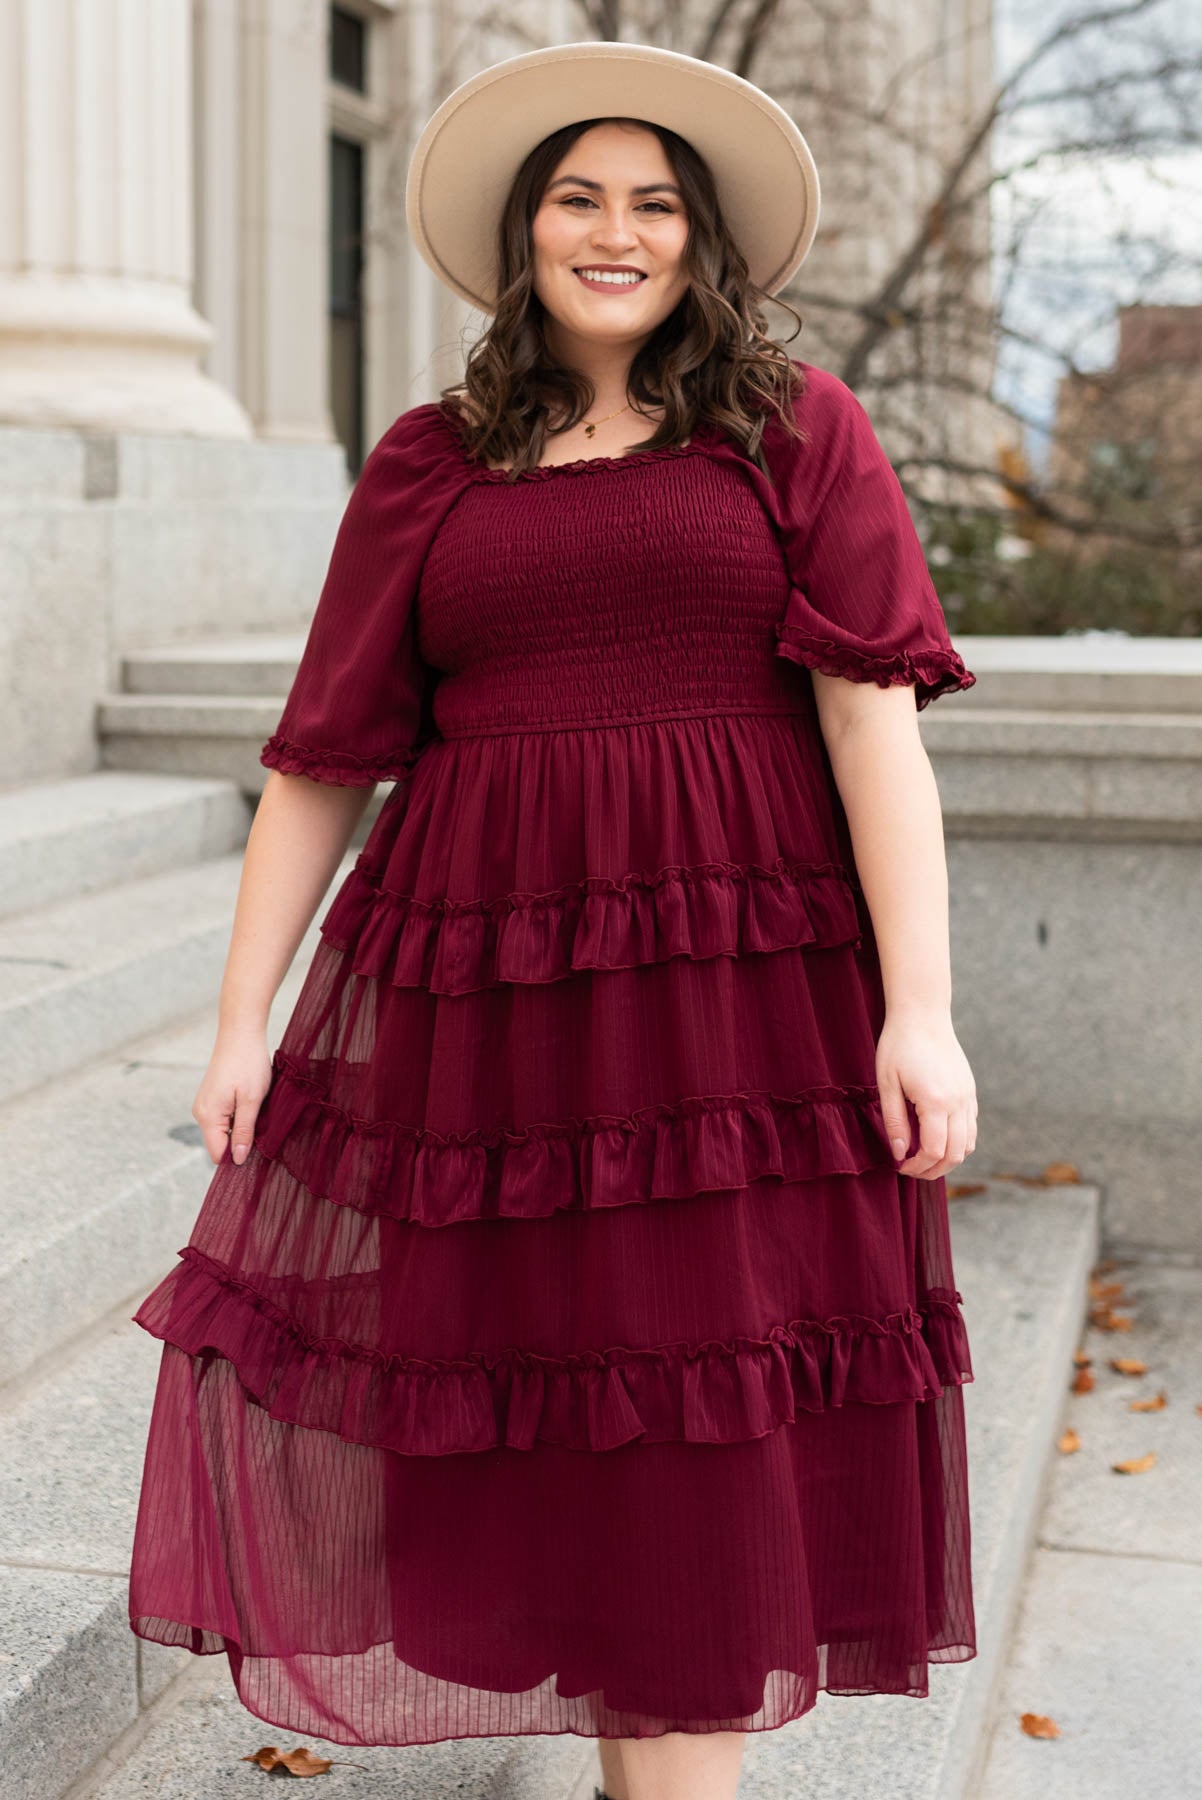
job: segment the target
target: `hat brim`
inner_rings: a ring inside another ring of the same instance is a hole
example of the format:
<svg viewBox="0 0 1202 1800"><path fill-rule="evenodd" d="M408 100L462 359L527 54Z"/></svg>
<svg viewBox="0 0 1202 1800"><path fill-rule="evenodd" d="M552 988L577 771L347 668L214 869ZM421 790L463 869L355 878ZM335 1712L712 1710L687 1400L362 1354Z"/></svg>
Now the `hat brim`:
<svg viewBox="0 0 1202 1800"><path fill-rule="evenodd" d="M524 53L488 67L458 86L430 117L411 153L406 189L406 218L412 241L435 274L460 297L486 314L495 311L495 243L501 208L523 160L538 142L566 124L598 116L630 116L668 127L687 140L711 165L724 218L748 264L751 279L767 294L778 293L805 259L817 232L820 204L818 169L805 139L784 108L753 84L715 64L651 45L587 41Z"/></svg>

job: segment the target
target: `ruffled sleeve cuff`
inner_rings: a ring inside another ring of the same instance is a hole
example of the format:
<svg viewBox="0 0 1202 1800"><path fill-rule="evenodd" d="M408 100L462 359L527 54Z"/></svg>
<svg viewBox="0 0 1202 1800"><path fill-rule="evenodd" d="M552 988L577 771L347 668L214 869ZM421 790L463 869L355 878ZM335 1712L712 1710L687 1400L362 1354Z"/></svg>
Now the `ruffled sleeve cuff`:
<svg viewBox="0 0 1202 1800"><path fill-rule="evenodd" d="M302 745L276 732L269 738L260 751L259 760L264 766L289 774L303 775L315 781L333 785L366 786L399 780L407 774L424 746L408 746L382 757L365 758L343 751Z"/></svg>
<svg viewBox="0 0 1202 1800"><path fill-rule="evenodd" d="M797 590L792 591L784 616L775 624L776 655L818 672L859 682L873 682L882 687L895 684L914 685L916 709L921 710L942 694L971 688L977 679L948 641L917 643L909 647L887 648L867 644L814 612Z"/></svg>

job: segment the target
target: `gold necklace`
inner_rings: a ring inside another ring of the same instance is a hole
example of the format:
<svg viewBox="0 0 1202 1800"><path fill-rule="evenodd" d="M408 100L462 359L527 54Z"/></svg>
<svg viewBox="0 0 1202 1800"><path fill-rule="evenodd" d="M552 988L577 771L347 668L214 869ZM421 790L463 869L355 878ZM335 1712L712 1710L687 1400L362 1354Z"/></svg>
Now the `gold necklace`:
<svg viewBox="0 0 1202 1800"><path fill-rule="evenodd" d="M590 438L594 436L598 424L606 423L613 418L618 416L622 412L629 409L629 401L622 407L605 419L585 424L585 435Z"/></svg>

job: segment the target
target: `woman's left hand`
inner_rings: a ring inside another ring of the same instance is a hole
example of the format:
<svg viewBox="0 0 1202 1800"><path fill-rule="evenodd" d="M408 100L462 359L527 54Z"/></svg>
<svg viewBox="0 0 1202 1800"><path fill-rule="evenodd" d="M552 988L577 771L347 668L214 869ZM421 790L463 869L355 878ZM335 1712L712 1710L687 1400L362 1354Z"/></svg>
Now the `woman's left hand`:
<svg viewBox="0 0 1202 1800"><path fill-rule="evenodd" d="M961 1163L977 1146L977 1094L971 1069L947 1014L931 1017L917 1015L887 1016L876 1048L876 1071L885 1128L897 1159L903 1156L911 1134L905 1099L911 1100L918 1114L920 1133L919 1149L910 1157L896 1163L897 1172L934 1181Z"/></svg>

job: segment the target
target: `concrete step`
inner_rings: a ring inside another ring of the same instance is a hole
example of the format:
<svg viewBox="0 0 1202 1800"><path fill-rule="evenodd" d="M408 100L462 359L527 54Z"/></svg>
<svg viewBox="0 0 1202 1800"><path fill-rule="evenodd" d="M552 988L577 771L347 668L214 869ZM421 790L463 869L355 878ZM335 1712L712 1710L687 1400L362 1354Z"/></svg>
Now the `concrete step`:
<svg viewBox="0 0 1202 1800"><path fill-rule="evenodd" d="M1196 841L1202 833L1202 713L1025 709L980 704L962 709L936 705L921 714L923 741L937 772L943 816L952 834L1109 841L1171 838Z"/></svg>
<svg viewBox="0 0 1202 1800"><path fill-rule="evenodd" d="M215 1000L227 951L244 852L240 851L140 878L9 917L0 924L0 1092L9 1100L113 1050L133 1037L161 1028Z"/></svg>
<svg viewBox="0 0 1202 1800"><path fill-rule="evenodd" d="M931 1668L931 1695L919 1704L905 1697L822 1695L810 1714L777 1732L748 1735L740 1800L846 1800L849 1794L882 1794L893 1800L973 1800L988 1700L1008 1632L1066 1388L1065 1370L1082 1322L1086 1274L1096 1254L1097 1194L1094 1189L1029 1189L996 1182L984 1196L952 1205L953 1244L978 1378L966 1390L979 1655L972 1664ZM239 1760L264 1743L294 1745L237 1701L224 1659L188 1669L188 1654L147 1646L146 1692L163 1681L163 1658L182 1673L84 1773L76 1751L87 1740L98 1753L111 1724L112 1690L136 1691L136 1642L129 1633L125 1674L115 1669L112 1618L92 1591L70 1598L73 1626L39 1648L36 1682L20 1661L33 1653L13 1621L0 1627L14 1661L10 1692L19 1693L21 1742L38 1747L23 1757L13 1799L58 1794L77 1773L72 1799L125 1800L153 1791L162 1800L225 1800L245 1790L247 1765ZM88 1346L26 1389L7 1424L14 1455L0 1471L0 1566L46 1580L48 1617L64 1570L96 1582L127 1568L158 1346L129 1321L113 1317ZM594 1746L567 1737L460 1741L418 1747L354 1749L305 1738L314 1751L341 1759L329 1773L330 1793L367 1775L393 1794L444 1800L467 1793L491 1800L588 1800L599 1773ZM55 1700L55 1644L68 1645L81 1700L68 1720ZM105 1681L81 1679L90 1644ZM63 1762L59 1739L69 1730L72 1749Z"/></svg>
<svg viewBox="0 0 1202 1800"><path fill-rule="evenodd" d="M1186 638L1130 636L1120 631L1091 631L1057 636L1023 635L955 634L954 644L977 679L976 686L952 697L956 706L1066 712L1202 713L1202 640Z"/></svg>
<svg viewBox="0 0 1202 1800"><path fill-rule="evenodd" d="M238 785L230 781L101 770L72 778L44 781L0 791L0 863L6 874L0 893L0 917L7 917L134 878L196 863L244 845L252 811Z"/></svg>
<svg viewBox="0 0 1202 1800"><path fill-rule="evenodd" d="M1120 1334L1091 1325L1082 1338L1096 1382L1092 1392L1070 1396L1065 1419L1080 1439L1077 1451L1056 1456L1006 1666L997 1695L979 1800L1125 1800L1133 1793L1179 1798L1202 1795L1202 1761L1197 1750L1198 1696L1202 1683L1202 1429L1195 1409L1202 1403L1202 1267L1133 1257L1120 1259L1105 1280L1121 1279L1127 1296L1114 1306L1133 1326ZM1032 1738L1020 1728L1025 1711L1052 1717L1061 1733L1053 1742ZM1121 1475L1111 1465L1153 1451L1157 1462L1144 1473ZM1113 1356L1144 1362L1146 1374L1126 1377L1109 1366ZM1160 1410L1133 1413L1130 1404L1164 1391L1166 1403Z"/></svg>
<svg viewBox="0 0 1202 1800"><path fill-rule="evenodd" d="M0 1134L7 1152L0 1162L0 1391L110 1310L135 1286L150 1286L187 1237L213 1168L190 1111L211 1052L216 1026L216 985L193 1018L128 1044L0 1106ZM316 947L319 910L273 1002L268 1027L269 1044L278 1043ZM348 856L337 880L352 866Z"/></svg>
<svg viewBox="0 0 1202 1800"><path fill-rule="evenodd" d="M293 668L271 669L271 680L282 682L277 693L193 693L119 694L106 696L98 703L97 722L101 759L107 769L190 777L228 784L247 798L260 796L270 771L259 761L260 750L279 722ZM371 794L356 827L355 844L361 844L392 789L390 783L379 783Z"/></svg>
<svg viewBox="0 0 1202 1800"><path fill-rule="evenodd" d="M979 1654L968 1664L931 1666L929 1695L920 1701L906 1696L821 1696L815 1711L780 1731L749 1736L739 1800L782 1800L802 1791L808 1800L846 1800L849 1795L888 1795L890 1800L978 1800L991 1697L1000 1671L1066 1398L1071 1360L1086 1308L1088 1272L1097 1255L1100 1195L1094 1187L1031 1188L989 1181L987 1195L951 1203L952 1236L957 1282L964 1299L976 1380L964 1390L968 1443L974 1590Z"/></svg>
<svg viewBox="0 0 1202 1800"><path fill-rule="evenodd" d="M104 765L112 769L170 771L236 781L245 794L260 794L268 772L258 761L259 749L275 729L304 647L306 631L291 633L257 633L172 644L129 652L122 659L119 674L120 691L102 696L97 709L97 729Z"/></svg>
<svg viewBox="0 0 1202 1800"><path fill-rule="evenodd" d="M305 631L290 633L256 633L128 652L121 660L120 686L123 693L134 695L243 696L272 696L287 693L304 647Z"/></svg>
<svg viewBox="0 0 1202 1800"><path fill-rule="evenodd" d="M102 762L106 768L186 774L234 782L247 794L260 794L269 772L257 759L262 745L274 731L284 705L286 689L275 695L205 694L119 694L102 697L97 709L97 728Z"/></svg>
<svg viewBox="0 0 1202 1800"><path fill-rule="evenodd" d="M118 1573L92 1574L63 1569L0 1566L0 1752L3 1756L3 1791L9 1800L44 1800L64 1794L76 1776L139 1717L140 1706L153 1700L153 1676L142 1701L138 1657L130 1652L126 1601L127 1581Z"/></svg>
<svg viewBox="0 0 1202 1800"><path fill-rule="evenodd" d="M135 1642L128 1624L128 1563L137 1503L138 1461L146 1437L158 1347L125 1316L108 1318L0 1412L7 1450L0 1469L0 1727L6 1800L61 1795L181 1668L187 1653ZM128 1295L122 1316L137 1302Z"/></svg>

